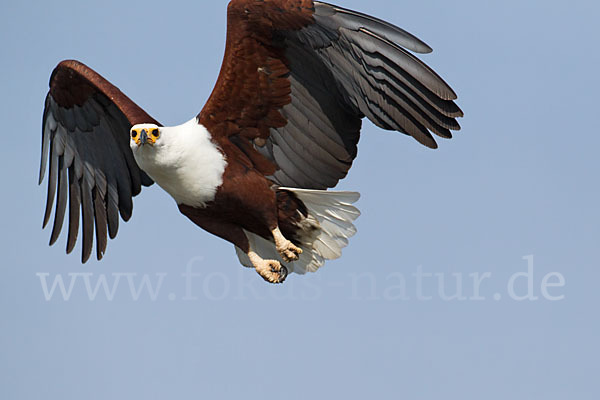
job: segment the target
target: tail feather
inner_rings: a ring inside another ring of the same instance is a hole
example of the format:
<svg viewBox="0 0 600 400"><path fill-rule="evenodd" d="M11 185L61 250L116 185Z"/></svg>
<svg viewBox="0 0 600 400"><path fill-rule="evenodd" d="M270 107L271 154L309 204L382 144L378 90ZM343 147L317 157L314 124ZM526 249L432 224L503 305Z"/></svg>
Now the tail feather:
<svg viewBox="0 0 600 400"><path fill-rule="evenodd" d="M304 204L309 213L308 222L319 227L315 230L307 230L306 234L300 237L300 246L304 251L296 262L284 263L275 248L274 243L250 232L246 232L251 246L261 257L278 260L287 266L290 271L300 274L317 271L326 261L339 258L342 254L342 249L348 245L348 239L354 235L357 231L353 223L360 215L360 211L353 205L360 198L360 194L356 192L314 190L290 188L283 187L278 189L294 193ZM237 255L243 265L253 267L249 259L240 249L236 248Z"/></svg>

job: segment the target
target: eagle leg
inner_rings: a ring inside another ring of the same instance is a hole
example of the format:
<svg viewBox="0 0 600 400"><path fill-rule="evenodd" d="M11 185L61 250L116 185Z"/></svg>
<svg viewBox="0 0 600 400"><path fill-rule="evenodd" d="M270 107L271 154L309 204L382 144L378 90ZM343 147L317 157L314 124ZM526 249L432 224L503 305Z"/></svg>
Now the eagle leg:
<svg viewBox="0 0 600 400"><path fill-rule="evenodd" d="M275 242L276 248L279 253L285 262L292 262L298 260L300 255L303 253L302 249L296 246L290 241L285 238L278 227L277 227L271 231Z"/></svg>
<svg viewBox="0 0 600 400"><path fill-rule="evenodd" d="M266 260L257 255L254 251L250 250L247 254L250 260L257 272L265 281L276 284L283 283L286 278L288 274L288 269L279 262L275 260Z"/></svg>

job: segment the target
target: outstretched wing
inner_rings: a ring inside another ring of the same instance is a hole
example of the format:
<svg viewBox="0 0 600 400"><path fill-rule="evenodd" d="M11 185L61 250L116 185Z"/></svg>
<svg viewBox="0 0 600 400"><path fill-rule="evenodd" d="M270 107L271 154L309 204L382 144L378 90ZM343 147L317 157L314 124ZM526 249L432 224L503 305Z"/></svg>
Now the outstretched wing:
<svg viewBox="0 0 600 400"><path fill-rule="evenodd" d="M60 63L54 70L50 79L50 89L45 101L43 117L42 152L40 174L40 185L43 180L49 158L48 195L44 219L44 227L48 224L56 196L56 207L50 245L55 243L62 229L68 201L69 207L67 253L72 251L76 243L80 224L79 215L81 208L82 224L82 262L87 262L91 255L95 229L97 260L102 258L107 246L107 232L111 239L117 235L120 214L125 222L132 216L132 197L140 193L142 185L149 187L153 182L137 165L129 146L129 133L131 126L140 123L158 123L117 88L94 71L80 62L69 60Z"/></svg>
<svg viewBox="0 0 600 400"><path fill-rule="evenodd" d="M234 0L229 3L227 43L223 65L214 91L198 118L225 150L230 151L232 146L259 170L283 186L322 189L335 186L348 172L356 155L362 120L365 116L379 127L408 134L430 148L438 147L431 133L446 138L452 137L451 131L461 129L456 119L464 114L455 103L456 94L436 73L411 53L429 53L431 48L409 33L382 20L329 4L307 0Z"/></svg>

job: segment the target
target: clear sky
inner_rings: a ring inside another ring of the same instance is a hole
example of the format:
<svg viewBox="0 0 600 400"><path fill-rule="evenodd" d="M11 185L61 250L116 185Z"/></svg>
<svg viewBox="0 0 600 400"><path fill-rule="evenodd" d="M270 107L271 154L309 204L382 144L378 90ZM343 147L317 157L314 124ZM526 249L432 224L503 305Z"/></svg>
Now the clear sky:
<svg viewBox="0 0 600 400"><path fill-rule="evenodd" d="M338 1L340 5L382 17L414 33L435 49L423 58L454 87L465 114L462 131L432 152L403 135L384 132L365 122L358 160L340 189L361 191L359 229L340 261L331 262L315 274L289 277L284 286L270 286L238 263L231 245L200 230L180 215L173 201L156 186L136 197L133 219L122 227L101 263L80 264L80 246L71 257L64 254L65 236L52 249L46 245L51 232L40 230L47 186L37 186L43 102L51 70L62 59L75 57L97 70L164 124L179 124L197 114L213 87L222 60L226 1L55 1L0 3L0 111L2 123L0 265L0 399L173 399L212 398L309 399L332 398L363 399L600 399L597 375L600 299L598 153L598 105L600 54L598 50L600 4L596 1L508 0ZM104 277L110 290L93 290ZM66 293L51 287L62 278Z"/></svg>

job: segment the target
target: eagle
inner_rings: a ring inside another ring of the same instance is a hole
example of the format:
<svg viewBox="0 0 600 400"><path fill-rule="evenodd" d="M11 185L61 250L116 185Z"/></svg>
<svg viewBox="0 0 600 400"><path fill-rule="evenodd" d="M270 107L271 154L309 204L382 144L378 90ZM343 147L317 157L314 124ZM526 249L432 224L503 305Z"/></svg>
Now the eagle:
<svg viewBox="0 0 600 400"><path fill-rule="evenodd" d="M50 246L58 240L68 208L67 254L73 252L81 226L83 264L90 259L95 238L97 260L105 254L108 238L116 238L120 218L127 222L132 215L133 199L143 188L156 183L174 199L181 213L201 228L233 244L241 264L254 270L269 283L282 283L290 272L301 274L316 271L327 260L339 258L350 237L357 233L353 221L361 214L354 204L360 197L356 192L330 191L347 174L357 154L357 146L364 116L381 129L405 133L431 149L437 147L433 134L446 139L461 127L456 119L464 115L455 102L457 95L440 76L414 55L432 52L428 45L406 31L380 19L320 1L304 0L233 0L228 4L226 46L222 67L212 94L199 114L181 126L163 126L107 80L78 60L62 60L51 74L43 115L40 185L48 171L48 190L43 226L47 226L56 203Z"/></svg>

